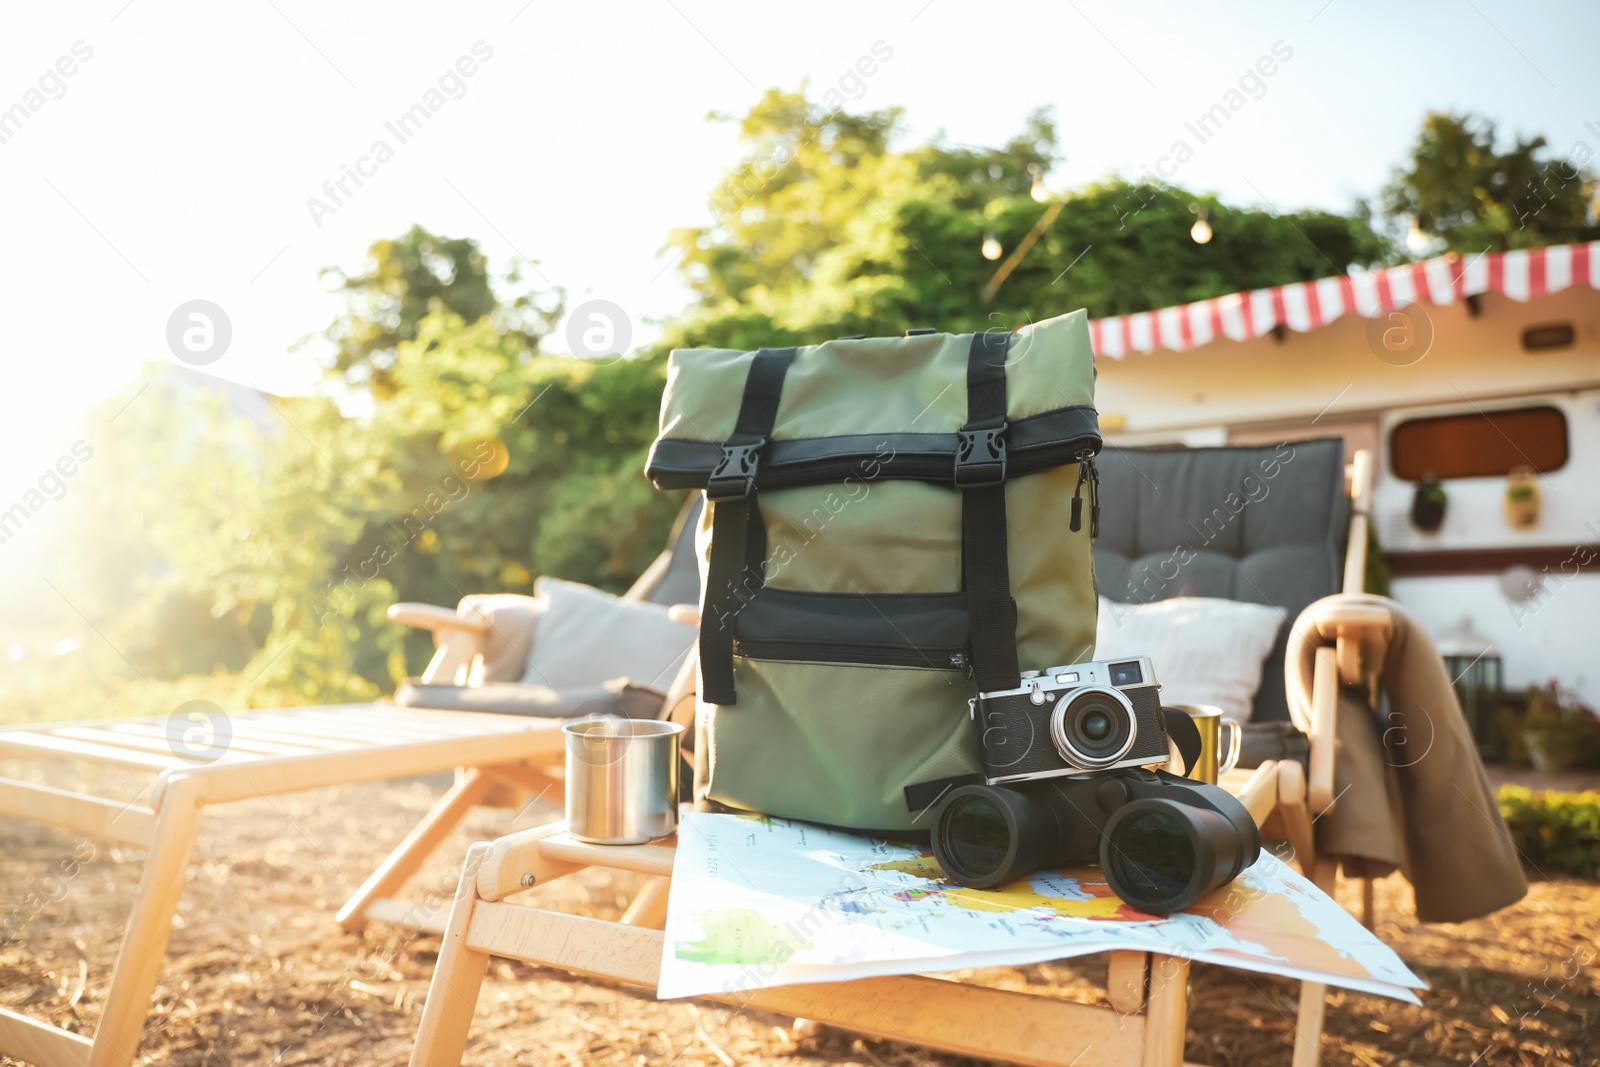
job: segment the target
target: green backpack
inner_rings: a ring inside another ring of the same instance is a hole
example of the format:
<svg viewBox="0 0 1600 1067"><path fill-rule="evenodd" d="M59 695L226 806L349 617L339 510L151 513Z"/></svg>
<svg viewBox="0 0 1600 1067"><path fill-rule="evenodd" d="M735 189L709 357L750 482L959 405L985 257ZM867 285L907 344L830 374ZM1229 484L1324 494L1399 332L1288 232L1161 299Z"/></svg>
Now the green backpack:
<svg viewBox="0 0 1600 1067"><path fill-rule="evenodd" d="M1018 331L953 335L918 330L904 338L845 338L802 348L674 350L648 476L661 489L705 489L708 502L698 533L702 581L695 797L705 807L746 810L843 827L890 832L916 829L905 788L979 772L978 735L967 703L977 692L1017 688L1020 671L1092 659L1097 605L1090 544L1098 516L1093 458L1102 445L1093 400L1094 369L1085 313L1080 310Z"/></svg>

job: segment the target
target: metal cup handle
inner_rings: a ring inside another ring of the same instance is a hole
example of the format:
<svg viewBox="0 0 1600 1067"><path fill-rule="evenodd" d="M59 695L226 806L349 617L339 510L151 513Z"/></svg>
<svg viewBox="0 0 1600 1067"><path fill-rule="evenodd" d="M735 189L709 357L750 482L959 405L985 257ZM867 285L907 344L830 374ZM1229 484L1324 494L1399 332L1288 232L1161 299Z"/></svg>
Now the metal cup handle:
<svg viewBox="0 0 1600 1067"><path fill-rule="evenodd" d="M1219 759L1219 776L1227 773L1235 768L1239 761L1242 750L1242 728L1240 722L1233 720L1224 720L1221 724L1227 732L1228 738L1226 760Z"/></svg>

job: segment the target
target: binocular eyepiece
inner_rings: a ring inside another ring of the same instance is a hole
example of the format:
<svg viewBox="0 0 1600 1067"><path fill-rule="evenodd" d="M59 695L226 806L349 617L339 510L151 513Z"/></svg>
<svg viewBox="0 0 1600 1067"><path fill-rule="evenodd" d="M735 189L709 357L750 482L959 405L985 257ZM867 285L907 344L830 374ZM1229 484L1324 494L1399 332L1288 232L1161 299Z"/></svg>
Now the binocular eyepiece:
<svg viewBox="0 0 1600 1067"><path fill-rule="evenodd" d="M938 805L932 832L932 850L945 873L960 885L979 890L1000 886L1036 870L1099 862L1112 890L1130 907L1160 915L1186 907L1238 875L1258 858L1262 841L1254 821L1240 802L1220 787L1158 771L1126 769L1084 775L1060 776L1009 786L974 784L954 788Z"/></svg>

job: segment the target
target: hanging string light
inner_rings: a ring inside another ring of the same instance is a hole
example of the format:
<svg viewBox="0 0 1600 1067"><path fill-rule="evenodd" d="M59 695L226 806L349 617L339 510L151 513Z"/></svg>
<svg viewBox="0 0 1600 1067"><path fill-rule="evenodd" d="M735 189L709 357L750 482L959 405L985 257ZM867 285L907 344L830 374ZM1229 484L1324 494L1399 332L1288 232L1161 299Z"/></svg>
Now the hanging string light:
<svg viewBox="0 0 1600 1067"><path fill-rule="evenodd" d="M1421 254L1429 250L1433 243L1432 238L1420 229L1419 221L1416 216L1412 216L1409 231L1406 238L1407 247L1415 254Z"/></svg>
<svg viewBox="0 0 1600 1067"><path fill-rule="evenodd" d="M1197 218L1191 228L1190 233L1191 238L1198 244L1204 245L1210 241L1213 235L1213 231L1208 220L1208 210L1198 204L1190 204L1190 211L1197 214Z"/></svg>
<svg viewBox="0 0 1600 1067"><path fill-rule="evenodd" d="M1030 164L1028 170L1032 177L1032 182L1030 190L1030 196L1035 202L1043 203L1050 199L1050 194L1045 185L1042 167L1037 164Z"/></svg>
<svg viewBox="0 0 1600 1067"><path fill-rule="evenodd" d="M991 261L998 260L1003 253L1003 247L995 234L991 231L985 233L982 244L982 254L984 258Z"/></svg>

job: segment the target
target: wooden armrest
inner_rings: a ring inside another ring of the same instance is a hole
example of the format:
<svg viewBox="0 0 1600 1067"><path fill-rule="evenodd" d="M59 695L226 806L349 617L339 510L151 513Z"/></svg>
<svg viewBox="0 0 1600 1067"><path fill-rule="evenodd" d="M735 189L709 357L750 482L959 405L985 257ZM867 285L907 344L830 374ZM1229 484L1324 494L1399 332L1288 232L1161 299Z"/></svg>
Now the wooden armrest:
<svg viewBox="0 0 1600 1067"><path fill-rule="evenodd" d="M1249 812L1258 826L1264 823L1277 805L1280 791L1278 765L1276 761L1268 760L1250 772L1232 771L1220 784L1235 796Z"/></svg>
<svg viewBox="0 0 1600 1067"><path fill-rule="evenodd" d="M438 606L414 602L402 602L391 605L386 612L390 619L405 625L432 631L455 629L478 633L487 632L491 626L490 621L475 613L465 614Z"/></svg>
<svg viewBox="0 0 1600 1067"><path fill-rule="evenodd" d="M1381 604L1366 602L1343 602L1338 598L1329 598L1318 605L1312 620L1318 631L1324 638L1333 638L1347 634L1378 635L1387 638L1392 632L1392 616L1388 608Z"/></svg>
<svg viewBox="0 0 1600 1067"><path fill-rule="evenodd" d="M484 855L478 870L478 892L481 899L494 901L580 869L584 864L547 860L539 854L539 843L545 839L566 832L566 822L559 821L506 836L492 842Z"/></svg>
<svg viewBox="0 0 1600 1067"><path fill-rule="evenodd" d="M1322 639L1334 641L1339 674L1348 685L1368 685L1370 676L1376 673L1375 665L1384 659L1388 642L1393 630L1392 614L1382 603L1360 602L1341 602L1337 597L1316 607L1312 622Z"/></svg>
<svg viewBox="0 0 1600 1067"><path fill-rule="evenodd" d="M670 621L689 625L698 626L701 620L701 615L698 605L688 604L678 604L668 607L668 617Z"/></svg>
<svg viewBox="0 0 1600 1067"><path fill-rule="evenodd" d="M491 844L478 870L478 891L481 899L492 901L590 866L600 866L666 877L672 874L675 837L644 845L593 845L577 841L566 835L566 822L557 822L500 838Z"/></svg>
<svg viewBox="0 0 1600 1067"><path fill-rule="evenodd" d="M1312 814L1320 814L1333 804L1333 764L1335 752L1336 724L1340 681L1336 649L1328 647L1316 649L1312 693L1310 744L1307 790L1307 802Z"/></svg>

